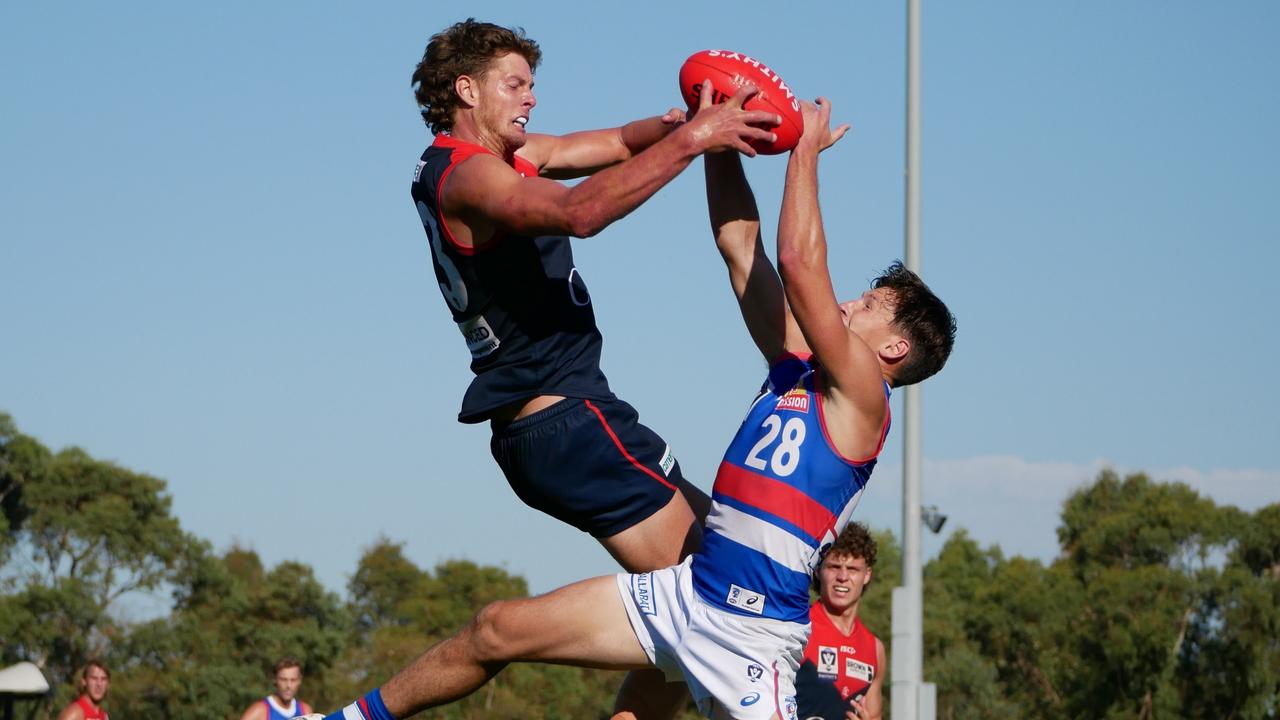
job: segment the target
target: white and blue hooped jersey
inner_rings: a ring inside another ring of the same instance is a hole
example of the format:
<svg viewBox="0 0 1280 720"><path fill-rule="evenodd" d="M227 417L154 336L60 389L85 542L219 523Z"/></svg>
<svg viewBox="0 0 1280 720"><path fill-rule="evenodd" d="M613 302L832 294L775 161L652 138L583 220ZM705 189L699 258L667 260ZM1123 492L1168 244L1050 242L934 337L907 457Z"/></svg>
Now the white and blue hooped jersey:
<svg viewBox="0 0 1280 720"><path fill-rule="evenodd" d="M842 457L828 438L821 403L821 369L806 355L786 354L771 366L768 378L724 456L713 485L712 508L706 522L703 547L692 559L693 588L705 602L733 613L807 624L811 575L821 558L821 553L847 525L873 469L889 425L888 413L875 455L857 460Z"/></svg>

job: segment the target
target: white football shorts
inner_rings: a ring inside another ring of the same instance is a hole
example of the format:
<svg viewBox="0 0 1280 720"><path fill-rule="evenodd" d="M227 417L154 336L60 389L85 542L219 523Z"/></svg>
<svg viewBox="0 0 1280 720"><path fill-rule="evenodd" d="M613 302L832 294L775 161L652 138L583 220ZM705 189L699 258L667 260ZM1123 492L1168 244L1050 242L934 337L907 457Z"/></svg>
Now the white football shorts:
<svg viewBox="0 0 1280 720"><path fill-rule="evenodd" d="M809 625L764 618L752 618L732 614L706 604L692 588L690 558L683 563L654 572L616 575L618 587L635 633L652 663L663 671L669 681L685 681L701 713L712 719L767 720L775 715L784 720L797 718L794 681L809 634Z"/></svg>

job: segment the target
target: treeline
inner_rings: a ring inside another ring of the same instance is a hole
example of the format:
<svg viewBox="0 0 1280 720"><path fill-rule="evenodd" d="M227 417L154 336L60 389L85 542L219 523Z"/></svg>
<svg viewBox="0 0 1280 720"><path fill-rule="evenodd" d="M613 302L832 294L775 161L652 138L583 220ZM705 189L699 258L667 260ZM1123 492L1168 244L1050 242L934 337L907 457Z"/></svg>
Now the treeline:
<svg viewBox="0 0 1280 720"><path fill-rule="evenodd" d="M103 658L114 672L107 707L115 718L237 718L246 705L269 692L269 668L281 655L296 655L306 666L303 697L328 711L384 680L433 642L453 632L490 600L528 595L526 582L500 569L451 560L427 571L405 558L400 544L384 540L365 550L342 597L321 586L308 566L291 561L266 569L254 551L236 547L220 554L178 524L162 480L95 459L75 447L53 452L0 416L0 666L27 659L40 665L55 688L48 699L18 703L18 717L48 718L75 695L74 672L89 657ZM1216 505L1185 486L1105 473L1066 499L1058 532L1062 553L1050 564L1000 553L957 532L925 569L925 676L939 686L939 718L1276 718L1280 708L1280 503L1250 513ZM442 718L606 718L620 675L572 668L512 666L473 698L423 716ZM862 613L867 624L890 644L889 589L899 582L900 550L892 535L879 532L880 558ZM132 623L118 616L121 599L136 591L170 595L168 615Z"/></svg>

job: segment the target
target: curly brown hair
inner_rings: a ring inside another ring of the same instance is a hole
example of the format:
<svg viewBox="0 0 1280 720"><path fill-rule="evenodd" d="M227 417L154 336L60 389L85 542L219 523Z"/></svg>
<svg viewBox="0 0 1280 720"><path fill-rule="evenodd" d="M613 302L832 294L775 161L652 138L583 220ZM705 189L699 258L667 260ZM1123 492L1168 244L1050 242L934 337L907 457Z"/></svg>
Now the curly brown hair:
<svg viewBox="0 0 1280 720"><path fill-rule="evenodd" d="M872 567L876 564L877 543L863 523L850 523L840 534L836 540L826 551L823 557L839 556L854 558L862 557L868 567Z"/></svg>
<svg viewBox="0 0 1280 720"><path fill-rule="evenodd" d="M522 28L507 28L469 18L432 36L420 61L412 75L411 83L424 120L435 134L451 131L453 124L453 113L458 104L453 82L461 75L481 75L493 60L512 52L521 54L535 72L542 56L538 43L526 37Z"/></svg>
<svg viewBox="0 0 1280 720"><path fill-rule="evenodd" d="M820 572L822 565L828 557L834 557L863 558L868 568L873 568L876 562L877 544L866 526L861 523L850 523L844 529L833 544L826 548L822 555L822 559L812 576L812 588L814 592L820 592Z"/></svg>

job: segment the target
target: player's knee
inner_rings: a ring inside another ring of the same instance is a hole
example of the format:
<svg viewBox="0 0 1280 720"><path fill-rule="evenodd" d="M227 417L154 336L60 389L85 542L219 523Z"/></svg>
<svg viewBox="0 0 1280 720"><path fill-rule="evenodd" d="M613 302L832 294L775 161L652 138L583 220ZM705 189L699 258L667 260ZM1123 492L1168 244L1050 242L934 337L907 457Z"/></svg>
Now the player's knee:
<svg viewBox="0 0 1280 720"><path fill-rule="evenodd" d="M512 659L505 656L511 647L509 632L511 603L507 601L495 601L482 608L473 619L471 626L471 643L477 659L482 662L505 661Z"/></svg>

